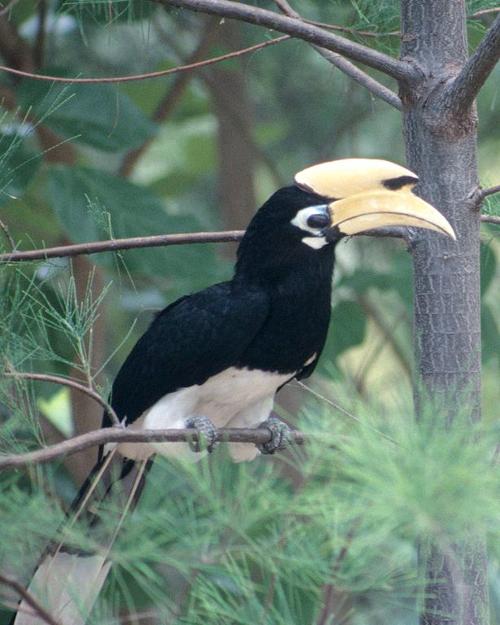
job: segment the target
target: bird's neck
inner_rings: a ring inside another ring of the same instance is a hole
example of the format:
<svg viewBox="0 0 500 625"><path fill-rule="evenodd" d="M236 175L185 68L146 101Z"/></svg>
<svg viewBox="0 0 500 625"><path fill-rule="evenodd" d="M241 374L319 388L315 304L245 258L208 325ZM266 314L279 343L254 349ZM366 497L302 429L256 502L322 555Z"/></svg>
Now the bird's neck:
<svg viewBox="0 0 500 625"><path fill-rule="evenodd" d="M305 255L298 263L296 257L294 262L264 267L260 263L258 272L255 263L246 268L239 264L233 283L235 289L245 289L256 288L265 291L269 299L269 310L265 325L246 350L242 366L294 375L302 370L311 357L317 358L322 351L327 333L330 315L331 286L334 260L334 250L330 248L315 251L315 255Z"/></svg>
<svg viewBox="0 0 500 625"><path fill-rule="evenodd" d="M278 292L282 291L288 295L299 292L306 292L310 289L316 291L319 286L323 286L329 290L334 264L334 245L329 245L316 251L308 248L291 253L274 250L268 254L264 252L258 255L241 255L236 265L233 282L271 289Z"/></svg>

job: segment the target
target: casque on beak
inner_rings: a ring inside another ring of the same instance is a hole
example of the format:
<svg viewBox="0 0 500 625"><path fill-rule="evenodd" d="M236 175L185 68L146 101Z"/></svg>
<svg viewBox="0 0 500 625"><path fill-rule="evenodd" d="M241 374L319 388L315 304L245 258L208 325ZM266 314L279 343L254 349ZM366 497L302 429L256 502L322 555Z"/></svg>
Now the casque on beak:
<svg viewBox="0 0 500 625"><path fill-rule="evenodd" d="M337 236L339 232L345 235L353 235L380 228L400 226L425 228L436 231L456 239L453 229L444 216L432 206L412 193L412 189L418 181L418 177L411 171L392 162L376 159L343 159L319 164L301 171L295 177L295 183L302 188L333 200L329 205L331 224L326 233L327 238Z"/></svg>

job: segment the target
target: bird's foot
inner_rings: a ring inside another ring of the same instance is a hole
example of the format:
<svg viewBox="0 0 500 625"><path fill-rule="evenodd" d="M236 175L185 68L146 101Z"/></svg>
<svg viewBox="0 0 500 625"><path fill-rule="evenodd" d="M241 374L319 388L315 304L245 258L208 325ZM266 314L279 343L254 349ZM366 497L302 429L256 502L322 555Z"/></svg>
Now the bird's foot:
<svg viewBox="0 0 500 625"><path fill-rule="evenodd" d="M270 440L264 443L256 445L260 452L268 455L285 449L290 441L293 430L284 422L277 417L271 416L259 425L260 428L267 428L271 434Z"/></svg>
<svg viewBox="0 0 500 625"><path fill-rule="evenodd" d="M204 416L192 416L185 423L186 428L194 429L198 435L199 441L189 441L189 445L192 451L197 452L205 450L211 454L218 444L217 437L217 429L209 418Z"/></svg>

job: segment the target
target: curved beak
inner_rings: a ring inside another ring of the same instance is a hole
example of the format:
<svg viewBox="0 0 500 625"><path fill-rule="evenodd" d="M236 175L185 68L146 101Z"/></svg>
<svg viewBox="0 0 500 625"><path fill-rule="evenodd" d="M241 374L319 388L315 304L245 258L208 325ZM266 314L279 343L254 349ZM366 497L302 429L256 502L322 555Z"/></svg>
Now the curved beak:
<svg viewBox="0 0 500 625"><path fill-rule="evenodd" d="M353 195L347 198L333 202L329 205L331 221L331 225L326 235L328 239L328 232L340 232L346 235L353 235L380 228L400 226L422 228L436 231L446 235L456 240L454 231L447 219L435 208L409 191L369 191Z"/></svg>
<svg viewBox="0 0 500 625"><path fill-rule="evenodd" d="M453 229L444 216L435 208L411 192L418 180L416 174L397 164L379 159L341 159L315 165L299 172L295 177L295 184L304 189L332 200L329 205L331 225L326 232L327 238L338 236L338 232L348 235L353 235L376 229L399 226L424 228L436 231L456 239Z"/></svg>

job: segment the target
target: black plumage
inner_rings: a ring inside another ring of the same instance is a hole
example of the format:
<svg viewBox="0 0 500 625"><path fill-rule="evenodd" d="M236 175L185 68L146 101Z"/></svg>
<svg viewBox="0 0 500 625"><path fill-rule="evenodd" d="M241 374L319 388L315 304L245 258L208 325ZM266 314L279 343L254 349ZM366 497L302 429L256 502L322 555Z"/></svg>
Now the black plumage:
<svg viewBox="0 0 500 625"><path fill-rule="evenodd" d="M279 190L265 203L252 220L240 245L233 279L180 299L159 313L147 331L139 340L119 371L112 388L111 405L119 417L130 424L163 397L179 389L204 384L209 378L231 367L274 372L300 378L311 374L325 342L330 314L331 278L333 267L333 243L314 249L301 240L309 234L290 222L302 208L326 204L327 199L294 186Z"/></svg>

